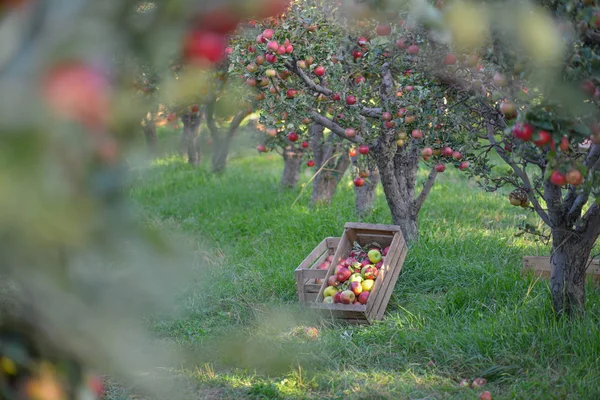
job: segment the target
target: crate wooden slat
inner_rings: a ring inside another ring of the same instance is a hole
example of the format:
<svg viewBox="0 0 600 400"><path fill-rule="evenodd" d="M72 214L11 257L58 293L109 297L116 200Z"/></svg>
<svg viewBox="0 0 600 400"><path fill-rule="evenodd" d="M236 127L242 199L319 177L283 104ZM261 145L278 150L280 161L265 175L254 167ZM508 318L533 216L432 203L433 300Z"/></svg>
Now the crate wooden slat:
<svg viewBox="0 0 600 400"><path fill-rule="evenodd" d="M550 257L546 256L525 256L523 259L522 275L524 276L532 271L533 275L549 279L551 275L551 270ZM586 272L586 279L592 279L597 285L600 281L600 259L595 259L590 262Z"/></svg>
<svg viewBox="0 0 600 400"><path fill-rule="evenodd" d="M340 241L340 237L327 237L315 247L311 253L307 256L295 270L296 288L298 298L301 303L305 303L314 301L322 285L315 283L315 279L324 279L328 270L319 270L315 268L323 262L329 255L333 255Z"/></svg>
<svg viewBox="0 0 600 400"><path fill-rule="evenodd" d="M408 250L405 240L398 226L390 225L355 223L347 223L344 228L344 233L341 238L330 267L315 301L310 306L320 311L325 315L333 318L355 323L369 324L376 320L381 320L391 296ZM323 304L323 291L327 286L326 279L333 274L336 265L342 260L348 257L355 240L362 246L374 242L384 247L391 246L380 270L366 305Z"/></svg>

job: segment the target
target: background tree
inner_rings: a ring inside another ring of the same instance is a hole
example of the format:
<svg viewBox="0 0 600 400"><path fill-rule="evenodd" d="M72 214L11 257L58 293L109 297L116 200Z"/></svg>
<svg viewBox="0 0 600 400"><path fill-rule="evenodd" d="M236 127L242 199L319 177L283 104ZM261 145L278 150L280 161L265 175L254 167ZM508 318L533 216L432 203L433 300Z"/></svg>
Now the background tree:
<svg viewBox="0 0 600 400"><path fill-rule="evenodd" d="M339 141L356 145L359 155L357 162L361 171L377 165L378 173L371 173L368 182L360 192L373 192L380 176L394 223L400 225L408 240L416 239L418 214L442 166L434 166L421 191L417 191L417 170L423 144L436 141L441 146L453 143L456 139L448 132L423 137L422 130L446 125L447 111L440 88L421 74L411 74L408 70L418 51L417 45L410 48L395 40L404 31L401 24L378 23L374 20L363 19L360 24L350 20L340 10L336 2L297 1L281 21L271 20L244 31L245 43L242 39L236 48L236 64L247 67L246 80L250 86L260 88L259 81L270 87L263 104L269 115L284 111L290 113L287 128L294 129L306 118L323 127ZM360 195L360 200L369 201L375 197L371 195ZM357 177L354 184L360 187L364 178ZM286 40L290 43L294 50L288 54ZM371 207L363 206L361 212Z"/></svg>

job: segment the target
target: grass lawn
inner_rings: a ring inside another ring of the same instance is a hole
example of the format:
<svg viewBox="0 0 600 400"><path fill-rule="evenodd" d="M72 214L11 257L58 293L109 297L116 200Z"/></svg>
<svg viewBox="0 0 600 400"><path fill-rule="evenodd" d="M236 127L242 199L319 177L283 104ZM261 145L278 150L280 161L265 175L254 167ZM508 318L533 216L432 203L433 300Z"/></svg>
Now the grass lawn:
<svg viewBox="0 0 600 400"><path fill-rule="evenodd" d="M420 215L420 240L410 250L383 321L370 326L349 326L316 321L297 305L293 270L325 236L340 236L345 222L355 220L353 190L350 177L346 176L330 208L309 209L310 189L292 206L301 189L282 191L277 187L283 164L277 154L259 155L237 151L223 176L210 175L207 159L199 169L193 169L178 157L158 159L150 168L137 172L130 193L145 223L184 234L198 259L198 279L181 290L179 303L183 314L175 318L156 316L149 318L149 327L159 338L170 341L188 355L176 373L194 387L194 398L325 399L477 399L482 390L489 390L495 399L600 399L600 291L588 285L588 313L583 320L572 323L553 319L547 283L520 277L522 255L548 255L548 247L527 236L515 237L516 227L522 220L537 223L531 212L510 206L505 194L486 194L451 168L440 177ZM392 223L381 189L374 213L366 222ZM485 376L489 382L484 389L459 388L459 380ZM109 390L107 399L125 399L122 389ZM301 185L310 180L310 171L303 172ZM306 334L303 327L316 327L315 335Z"/></svg>

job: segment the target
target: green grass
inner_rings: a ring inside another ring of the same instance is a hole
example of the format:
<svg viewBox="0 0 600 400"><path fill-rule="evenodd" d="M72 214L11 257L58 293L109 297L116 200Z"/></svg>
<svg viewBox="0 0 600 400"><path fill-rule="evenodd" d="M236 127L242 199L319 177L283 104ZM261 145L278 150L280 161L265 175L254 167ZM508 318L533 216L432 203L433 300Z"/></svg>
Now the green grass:
<svg viewBox="0 0 600 400"><path fill-rule="evenodd" d="M357 327L316 321L297 305L293 270L325 236L340 236L345 222L355 220L353 191L350 177L345 177L331 207L312 209L308 206L309 190L292 206L301 189L282 191L278 187L282 161L273 153L261 156L238 151L223 176L210 175L208 162L194 170L177 157L163 158L137 174L130 193L145 223L186 234L198 259L199 277L178 293L183 317L154 316L148 321L152 332L184 349L187 356L177 372L197 387L194 398L311 399L477 399L481 390L458 388L459 379L484 376L495 399L600 399L600 291L588 285L588 312L584 319L573 323L553 318L547 283L520 277L522 255L548 254L549 248L527 236L515 237L515 226L522 220L537 223L531 212L510 206L505 194L486 194L451 168L439 179L420 215L420 241L410 249L383 321L370 326ZM375 210L366 222L392 223L380 189ZM315 339L303 333L303 326L318 327L319 333ZM301 184L308 182L310 171L303 172ZM113 390L107 398L123 398Z"/></svg>

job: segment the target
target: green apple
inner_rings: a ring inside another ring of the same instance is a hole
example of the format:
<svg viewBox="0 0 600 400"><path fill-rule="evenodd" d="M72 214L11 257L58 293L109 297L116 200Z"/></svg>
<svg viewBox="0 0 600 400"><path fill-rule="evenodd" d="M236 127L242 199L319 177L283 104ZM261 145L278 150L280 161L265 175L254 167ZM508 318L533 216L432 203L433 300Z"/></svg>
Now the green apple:
<svg viewBox="0 0 600 400"><path fill-rule="evenodd" d="M370 279L366 279L361 282L362 287L363 291L371 291L374 285L374 280Z"/></svg>
<svg viewBox="0 0 600 400"><path fill-rule="evenodd" d="M349 278L349 282L351 283L356 281L360 283L361 282L363 281L363 278L360 273L355 273Z"/></svg>
<svg viewBox="0 0 600 400"><path fill-rule="evenodd" d="M383 259L380 251L376 249L373 249L368 252L368 257L370 261L374 264L376 264Z"/></svg>
<svg viewBox="0 0 600 400"><path fill-rule="evenodd" d="M334 298L332 296L328 296L323 299L323 303L328 303L333 304L334 302Z"/></svg>
<svg viewBox="0 0 600 400"><path fill-rule="evenodd" d="M333 297L337 292L338 291L336 287L332 286L328 286L324 291L323 293L324 297Z"/></svg>

